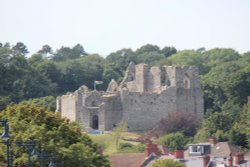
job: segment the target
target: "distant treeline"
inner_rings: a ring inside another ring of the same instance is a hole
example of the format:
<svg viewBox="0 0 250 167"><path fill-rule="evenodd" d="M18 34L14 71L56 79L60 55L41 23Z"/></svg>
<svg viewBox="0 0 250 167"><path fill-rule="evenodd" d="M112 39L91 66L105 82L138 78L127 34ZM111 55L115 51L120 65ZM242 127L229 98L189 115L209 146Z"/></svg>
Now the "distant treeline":
<svg viewBox="0 0 250 167"><path fill-rule="evenodd" d="M11 103L15 103L30 99L48 96L55 96L63 94L69 91L74 91L83 84L93 89L94 80L101 80L105 83L97 88L100 90L105 90L109 82L112 78L119 82L122 78L127 66L131 61L135 63L145 63L151 66L156 65L179 65L198 66L200 73L200 79L202 83L205 99L206 112L210 112L226 110L233 113L237 110L241 110L242 106L247 102L247 98L250 94L250 52L240 54L233 49L223 48L217 48L209 50L202 48L195 50L178 50L174 47L168 46L161 48L156 45L148 44L143 46L136 50L129 49L122 49L115 52L111 53L105 58L97 54L88 54L84 49L82 45L78 44L73 47L62 47L54 51L49 45L44 45L40 50L28 57L28 48L24 43L19 42L14 45L7 43L0 43L0 110L4 109L7 104Z"/></svg>

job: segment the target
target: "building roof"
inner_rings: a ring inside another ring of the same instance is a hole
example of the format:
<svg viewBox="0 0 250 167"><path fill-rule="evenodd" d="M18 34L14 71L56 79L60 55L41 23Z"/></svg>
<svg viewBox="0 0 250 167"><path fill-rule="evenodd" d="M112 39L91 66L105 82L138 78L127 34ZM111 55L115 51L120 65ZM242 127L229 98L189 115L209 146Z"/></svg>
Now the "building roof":
<svg viewBox="0 0 250 167"><path fill-rule="evenodd" d="M228 157L231 153L232 155L232 151L233 151L229 145L229 143L227 142L218 142L215 146L211 147L211 151L210 156L213 157Z"/></svg>
<svg viewBox="0 0 250 167"><path fill-rule="evenodd" d="M147 157L145 153L119 153L121 154L117 153L119 154L114 154L109 156L109 160L111 161L114 166L115 167L140 167L142 165L146 158Z"/></svg>

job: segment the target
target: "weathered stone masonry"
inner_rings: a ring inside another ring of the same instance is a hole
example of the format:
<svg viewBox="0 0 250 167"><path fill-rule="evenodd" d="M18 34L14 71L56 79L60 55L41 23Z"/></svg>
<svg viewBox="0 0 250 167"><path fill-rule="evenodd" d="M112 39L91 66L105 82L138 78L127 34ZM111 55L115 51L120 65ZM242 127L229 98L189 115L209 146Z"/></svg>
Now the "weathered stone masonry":
<svg viewBox="0 0 250 167"><path fill-rule="evenodd" d="M128 67L123 80L119 86L113 79L109 84L108 88L106 92L92 91L85 86L81 87L73 93L68 93L57 98L57 111L61 113L62 117L66 117L81 124L84 124L86 130L93 129L106 130L110 130L118 123L123 120L127 122L130 130L145 130L153 128L161 118L166 117L171 112L177 111L194 113L199 117L203 116L204 109L203 102L203 95L200 84L198 80L198 69L195 67L174 67L170 66L156 67L149 68L146 64L137 64L131 63Z"/></svg>

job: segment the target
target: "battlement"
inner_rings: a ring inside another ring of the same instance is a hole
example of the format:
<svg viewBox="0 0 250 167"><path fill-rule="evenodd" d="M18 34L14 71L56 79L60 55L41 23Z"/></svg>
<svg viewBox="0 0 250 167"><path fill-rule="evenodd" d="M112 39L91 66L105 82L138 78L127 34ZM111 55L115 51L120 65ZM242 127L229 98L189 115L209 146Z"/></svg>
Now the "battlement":
<svg viewBox="0 0 250 167"><path fill-rule="evenodd" d="M141 64L135 65L134 63L130 63L126 71L124 78L119 87L122 89L128 89L128 91L133 92L156 92L160 93L161 91L165 90L169 87L173 86L189 88L191 87L195 87L197 84L198 80L197 75L198 77L198 68L194 67L182 66L184 67L172 66L154 66L150 68L149 66L145 64Z"/></svg>

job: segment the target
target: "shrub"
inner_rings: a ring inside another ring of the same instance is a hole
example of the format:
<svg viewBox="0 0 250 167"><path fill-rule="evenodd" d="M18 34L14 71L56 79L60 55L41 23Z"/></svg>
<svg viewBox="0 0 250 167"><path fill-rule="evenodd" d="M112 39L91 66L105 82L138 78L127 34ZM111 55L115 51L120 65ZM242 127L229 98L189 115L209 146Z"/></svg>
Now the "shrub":
<svg viewBox="0 0 250 167"><path fill-rule="evenodd" d="M144 152L146 148L145 145L142 144L134 145L130 143L121 143L119 147L119 151L125 153L130 153L134 152L132 153Z"/></svg>
<svg viewBox="0 0 250 167"><path fill-rule="evenodd" d="M188 142L188 140L182 133L178 132L176 133L172 133L164 136L158 139L158 143L163 145L167 147L172 150L176 150L178 149L183 150Z"/></svg>
<svg viewBox="0 0 250 167"><path fill-rule="evenodd" d="M185 167L185 164L182 163L174 160L175 159L161 159L156 161L150 166L153 167Z"/></svg>

